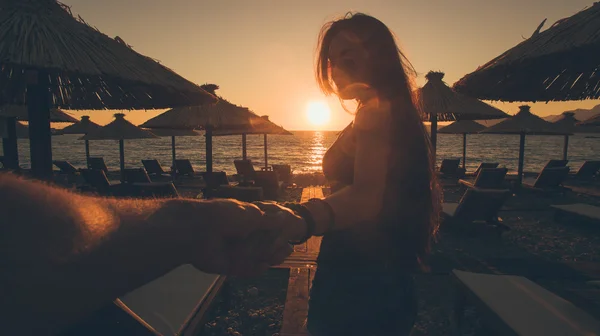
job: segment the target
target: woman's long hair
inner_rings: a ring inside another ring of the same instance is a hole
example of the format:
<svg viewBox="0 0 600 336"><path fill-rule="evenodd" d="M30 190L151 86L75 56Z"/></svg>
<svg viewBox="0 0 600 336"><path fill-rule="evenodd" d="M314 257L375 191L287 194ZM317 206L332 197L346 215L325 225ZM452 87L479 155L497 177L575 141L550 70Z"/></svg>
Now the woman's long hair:
<svg viewBox="0 0 600 336"><path fill-rule="evenodd" d="M359 83L374 89L381 100L390 101L392 113L391 155L389 156L383 207L379 217L379 222L386 235L391 238L392 253L399 261L416 262L422 267L425 256L430 252L431 242L438 229L441 200L432 158L430 141L415 104L415 99L413 87L415 72L412 66L399 48L392 32L380 21L370 16L359 13L349 13L343 18L327 24L321 29L316 66L317 81L324 94L336 94L330 71L329 48L334 37L341 32L350 33L359 38L364 48L369 53L368 78L360 79L367 83Z"/></svg>

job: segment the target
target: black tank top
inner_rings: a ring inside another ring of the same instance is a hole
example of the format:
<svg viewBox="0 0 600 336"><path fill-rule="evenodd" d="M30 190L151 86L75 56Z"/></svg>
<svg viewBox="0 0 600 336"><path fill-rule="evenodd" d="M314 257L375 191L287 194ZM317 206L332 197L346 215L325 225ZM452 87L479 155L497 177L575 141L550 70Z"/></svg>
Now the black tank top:
<svg viewBox="0 0 600 336"><path fill-rule="evenodd" d="M318 259L319 267L362 267L366 268L389 267L392 262L390 250L391 247L383 232L379 229L377 223L366 223L349 230L339 231L326 234L323 238ZM333 192L352 184L354 176L355 142L355 133L352 122L339 135L337 139L324 155L323 160L323 172ZM404 261L402 268L415 267L411 262Z"/></svg>

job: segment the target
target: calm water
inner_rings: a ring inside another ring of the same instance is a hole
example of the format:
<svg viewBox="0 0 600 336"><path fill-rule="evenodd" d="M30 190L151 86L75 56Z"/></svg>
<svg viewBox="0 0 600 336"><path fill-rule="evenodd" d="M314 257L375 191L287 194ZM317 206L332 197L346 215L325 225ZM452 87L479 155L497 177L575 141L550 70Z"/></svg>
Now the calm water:
<svg viewBox="0 0 600 336"><path fill-rule="evenodd" d="M337 136L337 132L298 131L292 136L269 136L269 164L285 163L290 164L295 172L316 172L321 170L322 157L327 148L331 145ZM473 170L481 161L496 162L510 169L516 170L518 155L519 136L515 135L468 135L467 140L467 170ZM167 137L153 140L125 140L125 158L127 167L141 167L140 159L156 158L166 167L170 167L171 157L171 139ZM529 136L526 138L525 167L526 171L538 171L548 159L562 159L563 136ZM241 136L226 136L213 139L214 169L234 173L233 160L241 158ZM53 158L59 160L68 160L77 167L83 167L85 162L84 142L78 139L80 135L53 136ZM585 160L600 160L600 138L586 138L586 134L578 134L569 138L569 159L574 170ZM189 159L198 170L202 171L205 164L204 155L205 151L204 136L197 137L177 137L177 157ZM103 156L109 168L118 169L119 164L118 141L90 141L91 156ZM462 135L454 135L438 134L438 161L443 158L462 157ZM248 143L248 157L254 161L257 166L264 164L263 146L263 137L258 135L249 135L247 139ZM29 140L19 139L20 164L24 167L29 167Z"/></svg>

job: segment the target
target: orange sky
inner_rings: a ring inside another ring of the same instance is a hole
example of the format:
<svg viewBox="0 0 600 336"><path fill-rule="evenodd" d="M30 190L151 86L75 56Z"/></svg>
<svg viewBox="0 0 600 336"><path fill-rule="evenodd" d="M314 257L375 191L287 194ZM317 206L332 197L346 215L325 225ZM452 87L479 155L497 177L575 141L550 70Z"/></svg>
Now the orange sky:
<svg viewBox="0 0 600 336"><path fill-rule="evenodd" d="M201 1L195 0L138 0L116 1L63 0L76 15L80 15L90 24L110 36L119 36L141 53L157 59L186 78L199 84L212 83L220 85L219 94L237 104L246 106L261 115L269 115L271 120L291 130L327 129L339 130L351 120L351 116L340 107L337 99L325 99L314 84L313 63L317 35L323 23L349 10L362 11L379 18L391 28L399 38L402 47L419 73L418 85L424 84L423 75L430 70L440 70L446 73L445 81L450 85L460 78L530 35L544 18L548 18L546 28L559 19L569 16L591 4L592 0L453 0L402 0L306 0L302 1L248 0ZM331 121L319 128L310 123L307 117L306 108L310 101L327 101L332 109ZM532 111L539 115L557 114L568 109L594 107L599 101L533 104ZM163 111L127 111L127 118L137 125ZM110 122L113 113L108 111L75 112L77 116L90 113L93 120L101 124ZM497 103L498 107L511 114L515 113L519 104Z"/></svg>

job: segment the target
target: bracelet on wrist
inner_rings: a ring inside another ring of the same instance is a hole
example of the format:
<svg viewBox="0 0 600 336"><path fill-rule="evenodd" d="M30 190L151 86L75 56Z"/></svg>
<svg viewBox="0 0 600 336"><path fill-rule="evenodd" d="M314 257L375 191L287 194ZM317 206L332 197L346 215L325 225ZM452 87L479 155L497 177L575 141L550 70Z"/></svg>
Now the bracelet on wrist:
<svg viewBox="0 0 600 336"><path fill-rule="evenodd" d="M308 200L308 203L318 203L322 205L326 210L328 214L329 219L327 227L327 229L322 233L318 235L322 235L325 233L333 230L335 226L335 213L333 209L330 204L326 201L322 199L316 198L312 198Z"/></svg>
<svg viewBox="0 0 600 336"><path fill-rule="evenodd" d="M303 219L307 225L307 231L305 237L300 240L296 241L290 241L289 243L293 245L299 245L304 243L314 235L316 227L316 223L313 216L310 212L304 205L297 203L284 203L283 206L293 211L295 214Z"/></svg>

